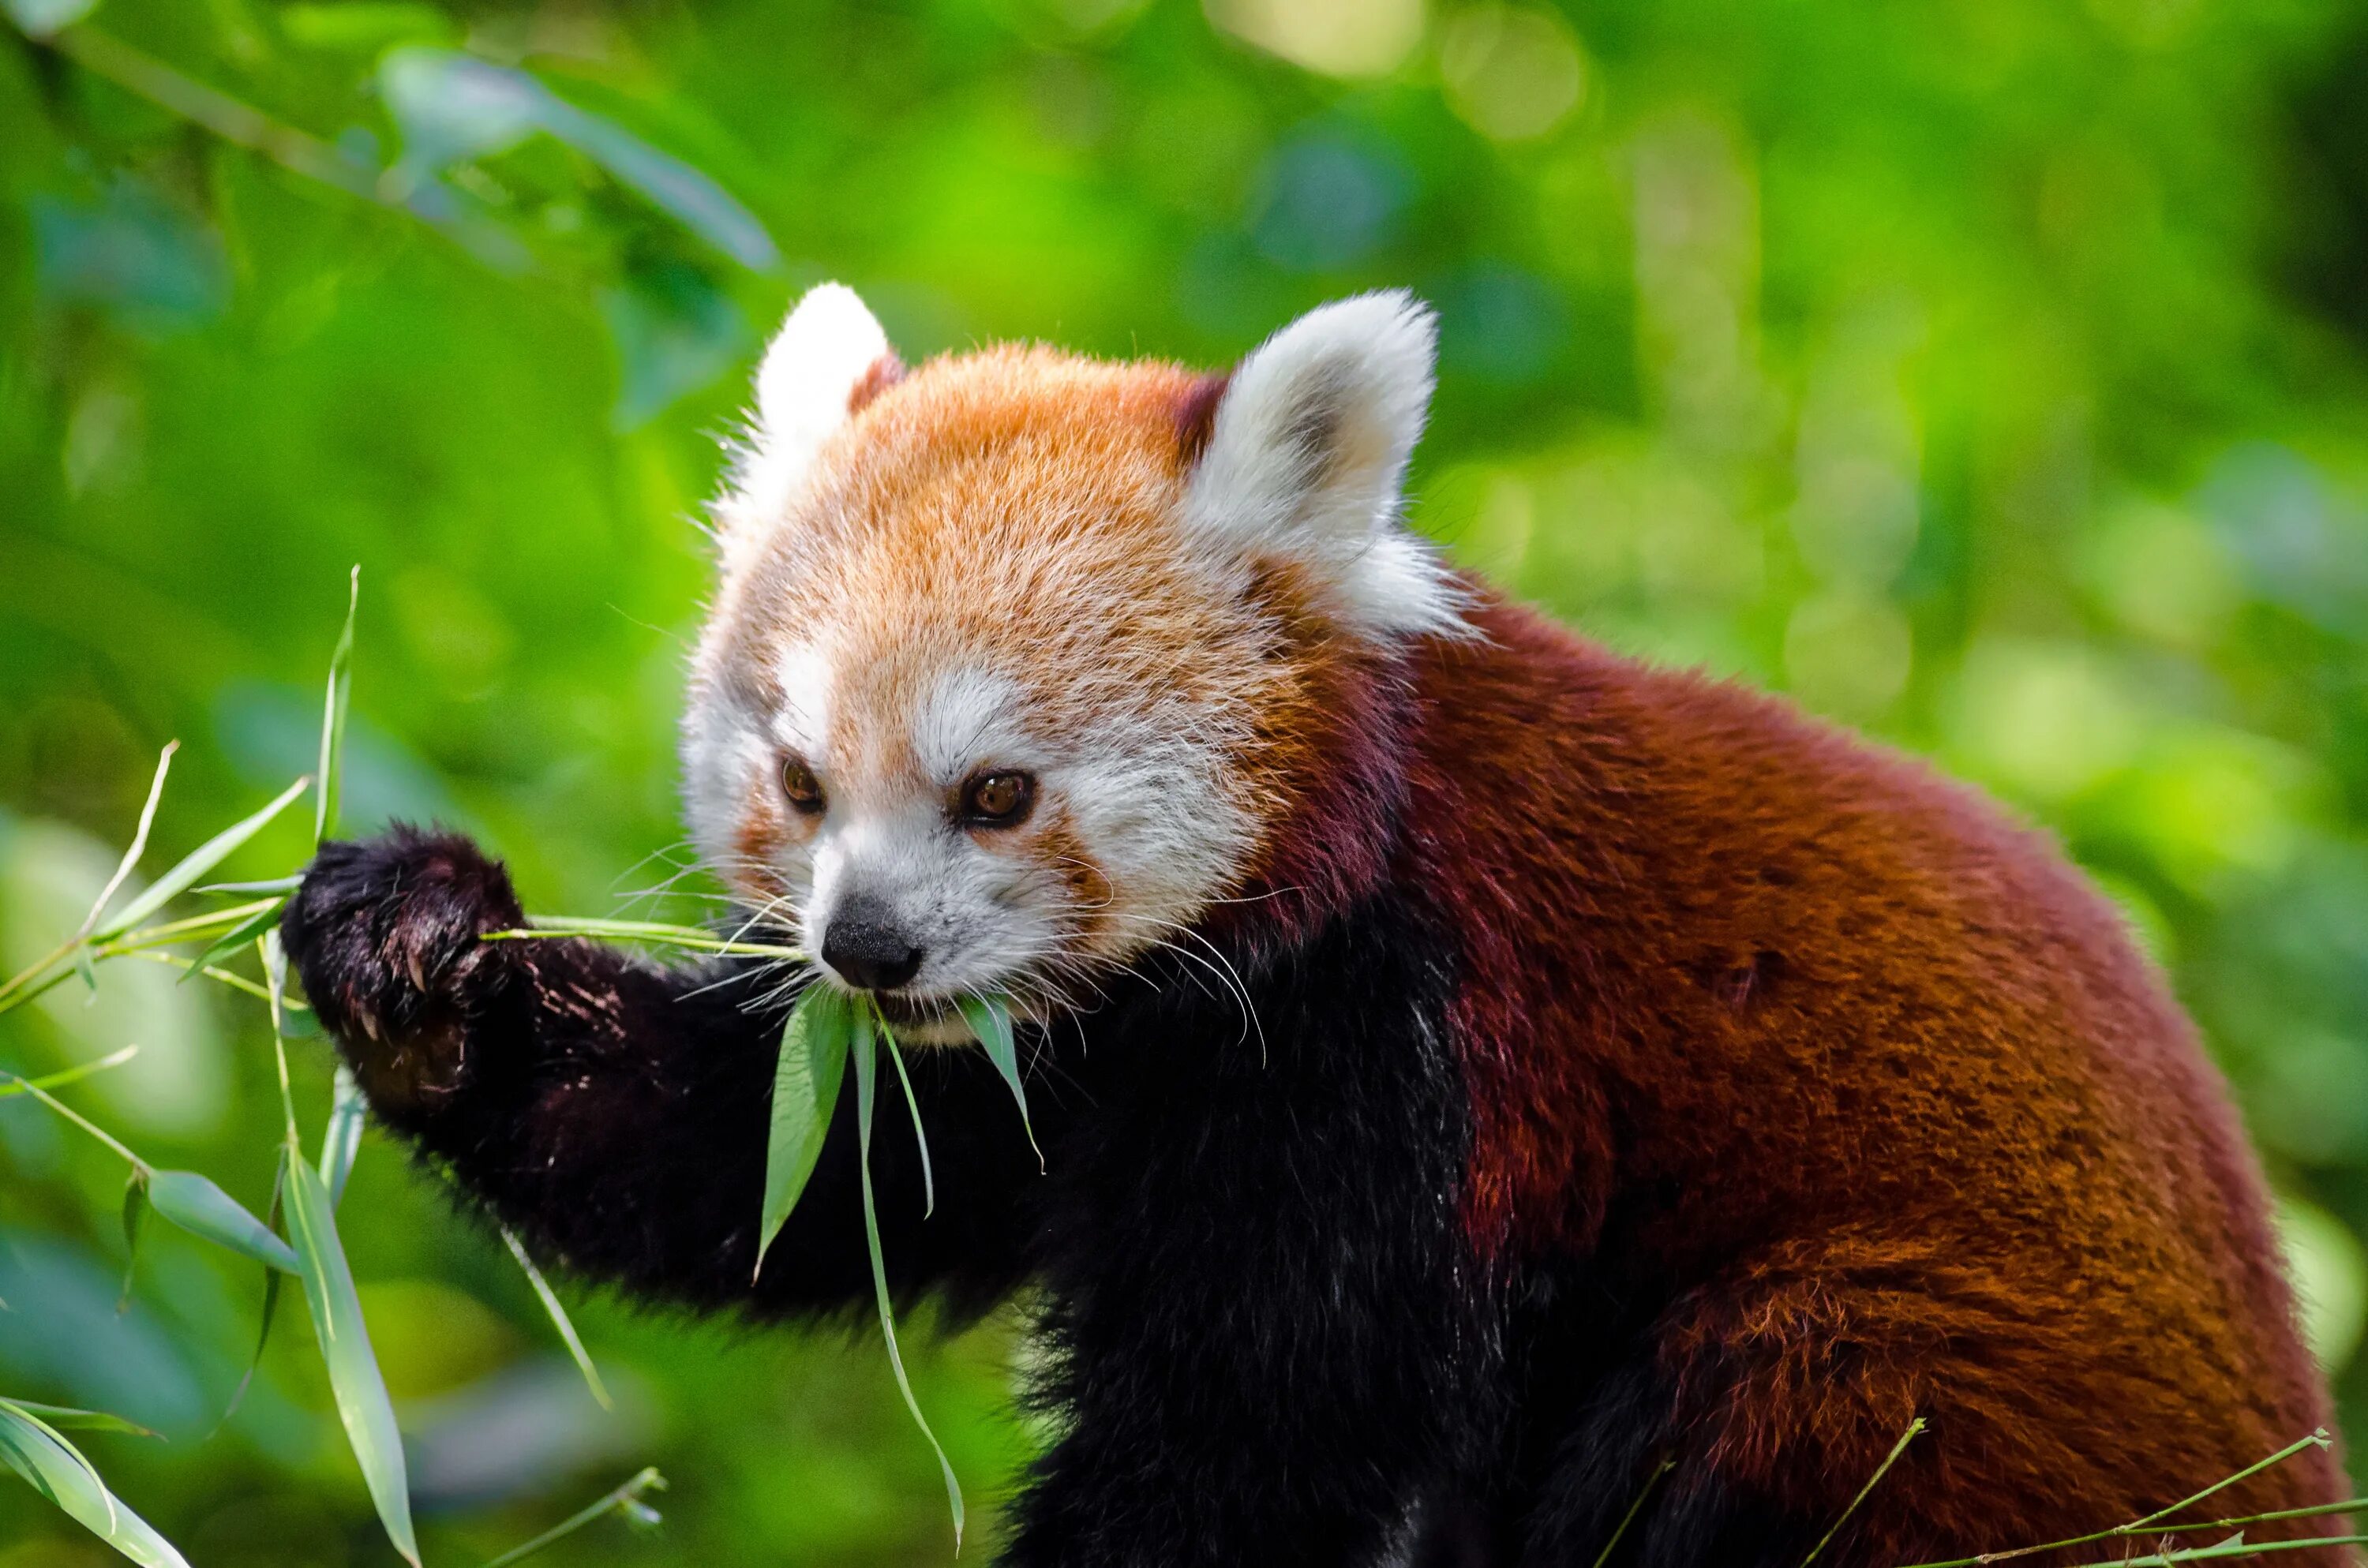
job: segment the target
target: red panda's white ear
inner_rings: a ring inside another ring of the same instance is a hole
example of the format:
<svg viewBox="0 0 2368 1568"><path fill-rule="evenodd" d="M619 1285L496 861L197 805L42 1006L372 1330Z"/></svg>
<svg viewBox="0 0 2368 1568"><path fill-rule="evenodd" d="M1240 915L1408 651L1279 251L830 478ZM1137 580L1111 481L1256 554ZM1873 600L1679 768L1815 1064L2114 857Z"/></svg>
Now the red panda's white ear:
<svg viewBox="0 0 2368 1568"><path fill-rule="evenodd" d="M766 351L756 379L756 408L717 521L726 564L780 518L799 492L820 448L871 397L903 370L877 320L853 290L837 283L824 283L803 294Z"/></svg>
<svg viewBox="0 0 2368 1568"><path fill-rule="evenodd" d="M1435 324L1430 310L1402 290L1360 295L1320 307L1279 331L1241 363L1226 384L1187 489L1185 524L1210 545L1247 558L1291 561L1315 573L1352 624L1373 634L1465 631L1462 594L1436 553L1398 522L1403 475L1425 419L1432 389Z"/></svg>

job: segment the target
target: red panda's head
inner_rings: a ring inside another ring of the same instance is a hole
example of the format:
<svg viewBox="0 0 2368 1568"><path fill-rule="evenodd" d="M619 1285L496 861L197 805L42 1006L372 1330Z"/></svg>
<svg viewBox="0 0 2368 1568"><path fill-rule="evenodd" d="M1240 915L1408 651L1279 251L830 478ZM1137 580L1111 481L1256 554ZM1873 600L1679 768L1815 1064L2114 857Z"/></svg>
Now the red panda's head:
<svg viewBox="0 0 2368 1568"><path fill-rule="evenodd" d="M1227 377L1204 377L1166 363L1100 363L1039 347L1002 347L905 370L855 294L827 284L802 300L764 358L751 427L716 517L723 577L699 651L684 742L689 813L699 847L741 899L814 953L829 980L878 993L916 1038L960 1038L944 1005L962 993L1003 993L1037 1016L1092 995L1096 976L1190 932L1203 915L1265 869L1343 721L1338 669L1386 659L1407 637L1463 632L1460 595L1445 566L1398 522L1399 484L1431 391L1432 317L1406 294L1364 295L1321 308L1275 335Z"/></svg>

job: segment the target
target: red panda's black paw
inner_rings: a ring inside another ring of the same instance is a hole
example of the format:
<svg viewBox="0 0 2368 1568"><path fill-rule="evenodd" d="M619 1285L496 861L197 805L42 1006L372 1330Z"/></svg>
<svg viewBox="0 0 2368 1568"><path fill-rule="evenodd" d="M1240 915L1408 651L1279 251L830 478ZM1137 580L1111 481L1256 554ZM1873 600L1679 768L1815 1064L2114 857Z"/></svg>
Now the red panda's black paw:
<svg viewBox="0 0 2368 1568"><path fill-rule="evenodd" d="M481 942L484 933L523 926L524 915L504 869L463 836L400 827L374 841L324 843L281 919L281 938L306 999L355 1068L370 1097L384 1111L421 1105L459 1087L467 1025L491 1005L516 966L503 944Z"/></svg>

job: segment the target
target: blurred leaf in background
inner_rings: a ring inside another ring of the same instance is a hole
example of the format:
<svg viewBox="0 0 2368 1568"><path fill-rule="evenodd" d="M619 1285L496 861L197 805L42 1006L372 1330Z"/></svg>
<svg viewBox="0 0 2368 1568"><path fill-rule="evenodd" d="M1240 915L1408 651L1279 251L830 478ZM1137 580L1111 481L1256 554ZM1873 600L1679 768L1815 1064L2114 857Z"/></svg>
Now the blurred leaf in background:
<svg viewBox="0 0 2368 1568"><path fill-rule="evenodd" d="M1225 364L1296 311L1358 288L1408 284L1441 310L1441 391L1414 480L1417 518L1467 562L1618 647L1761 681L1985 783L2060 835L2124 906L2203 1026L2286 1196L2283 1232L2353 1429L2368 1425L2361 1238L2368 1227L2368 14L2342 0L1952 0L1878 10L1836 1L933 0L815 5L8 0L0 42L0 950L23 956L72 929L137 813L158 746L184 741L146 864L153 874L309 767L348 564L365 567L345 821L439 817L486 835L537 906L698 919L714 885L688 875L670 760L684 651L707 573L696 526L759 337L802 287L839 277L865 292L909 358L1007 336ZM943 1562L943 1494L871 1344L728 1333L571 1301L619 1408L594 1407L505 1251L371 1135L338 1217L411 1450L425 1555L482 1562L647 1461L673 1482L659 1537L598 1523L553 1546L550 1562ZM279 1335L237 1416L202 1443L252 1350L257 1281L168 1227L153 1227L121 1316L120 1165L22 1099L0 1100L0 1388L127 1415L170 1440L77 1439L138 1513L203 1564L386 1562L310 1348ZM256 1210L270 1187L277 1080L253 1009L125 963L0 1021L0 1066L44 1072L139 1042L140 1058L83 1088L165 1165L204 1171ZM992 1541L994 1506L1036 1440L1005 1408L1015 1348L1006 1324L941 1346L908 1335L913 1377ZM0 1568L102 1560L22 1487L0 1494ZM222 869L273 876L309 842L290 812ZM326 1053L302 1049L299 1107L330 1104Z"/></svg>

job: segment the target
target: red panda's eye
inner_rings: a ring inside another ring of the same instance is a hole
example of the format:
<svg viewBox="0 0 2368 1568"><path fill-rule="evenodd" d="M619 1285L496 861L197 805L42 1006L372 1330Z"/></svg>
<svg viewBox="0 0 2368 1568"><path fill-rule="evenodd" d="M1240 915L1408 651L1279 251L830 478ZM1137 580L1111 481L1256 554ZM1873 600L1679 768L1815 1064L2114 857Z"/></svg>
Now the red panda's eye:
<svg viewBox="0 0 2368 1568"><path fill-rule="evenodd" d="M781 770L781 782L784 795L794 808L803 813L814 814L825 810L825 798L821 784L810 767L802 760L793 757L784 760Z"/></svg>
<svg viewBox="0 0 2368 1568"><path fill-rule="evenodd" d="M1010 826L1023 821L1033 802L1035 781L1030 775L1020 772L996 772L974 777L963 788L960 814L974 826Z"/></svg>

